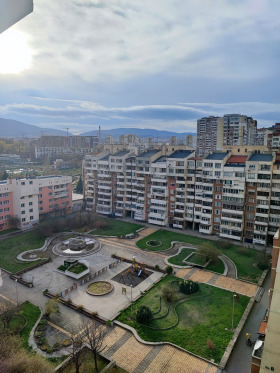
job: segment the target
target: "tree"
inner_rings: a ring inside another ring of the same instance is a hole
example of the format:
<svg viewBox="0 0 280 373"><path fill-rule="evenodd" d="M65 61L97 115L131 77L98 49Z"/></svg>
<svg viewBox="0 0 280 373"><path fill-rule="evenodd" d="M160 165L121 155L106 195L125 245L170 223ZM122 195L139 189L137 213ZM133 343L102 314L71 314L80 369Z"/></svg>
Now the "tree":
<svg viewBox="0 0 280 373"><path fill-rule="evenodd" d="M20 226L20 222L21 224L20 218L17 216L11 216L9 219L9 225L14 228L19 228Z"/></svg>
<svg viewBox="0 0 280 373"><path fill-rule="evenodd" d="M205 263L207 263L209 261L214 264L218 263L219 257L221 254L221 252L207 243L204 243L197 251L197 253L205 256Z"/></svg>
<svg viewBox="0 0 280 373"><path fill-rule="evenodd" d="M162 298L166 303L170 304L174 302L175 301L175 297L174 288L169 285L165 285L164 287L163 285L161 292Z"/></svg>
<svg viewBox="0 0 280 373"><path fill-rule="evenodd" d="M78 331L79 329L83 330L81 325L81 328L77 328L71 332L69 337L71 344L70 346L65 349L68 351L72 361L75 367L75 373L79 373L80 369L82 365L86 359L86 354L83 353L83 334Z"/></svg>
<svg viewBox="0 0 280 373"><path fill-rule="evenodd" d="M2 175L1 180L5 180L9 178L9 175L6 170L5 170Z"/></svg>
<svg viewBox="0 0 280 373"><path fill-rule="evenodd" d="M189 280L185 281L180 282L179 287L180 292L182 292L184 294L188 295L196 293L199 291L199 284L196 282Z"/></svg>
<svg viewBox="0 0 280 373"><path fill-rule="evenodd" d="M45 303L45 315L49 317L51 314L56 313L60 313L59 306L59 299L53 298L49 300Z"/></svg>
<svg viewBox="0 0 280 373"><path fill-rule="evenodd" d="M83 192L83 182L81 176L80 177L76 186L76 192L80 194L84 193Z"/></svg>
<svg viewBox="0 0 280 373"><path fill-rule="evenodd" d="M151 311L148 307L144 306L139 306L141 307L137 310L136 317L137 322L147 325L148 324L152 321L153 317L153 315Z"/></svg>
<svg viewBox="0 0 280 373"><path fill-rule="evenodd" d="M53 367L43 358L37 354L33 355L26 351L21 345L21 341L19 335L10 334L8 330L2 330L0 333L0 366L1 372L10 373L49 373L53 372Z"/></svg>
<svg viewBox="0 0 280 373"><path fill-rule="evenodd" d="M90 322L85 322L83 325L83 332L84 340L87 344L92 354L93 354L95 366L95 371L98 372L98 368L97 359L98 353L100 353L106 348L105 339L105 338L108 333L109 328L94 321Z"/></svg>
<svg viewBox="0 0 280 373"><path fill-rule="evenodd" d="M0 320L4 329L9 329L10 323L15 314L18 312L18 307L12 304L8 303L0 303Z"/></svg>
<svg viewBox="0 0 280 373"><path fill-rule="evenodd" d="M266 249L263 249L262 251L257 254L257 258L258 264L257 262L258 267L262 270L265 270L269 268L270 262L270 258L266 251Z"/></svg>

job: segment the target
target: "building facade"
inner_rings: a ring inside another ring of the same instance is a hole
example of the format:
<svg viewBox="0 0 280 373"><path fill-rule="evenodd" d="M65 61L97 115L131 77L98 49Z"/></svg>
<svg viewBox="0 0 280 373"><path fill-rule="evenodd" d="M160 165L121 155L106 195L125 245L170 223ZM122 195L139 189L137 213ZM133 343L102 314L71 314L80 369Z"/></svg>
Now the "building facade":
<svg viewBox="0 0 280 373"><path fill-rule="evenodd" d="M239 146L254 145L256 141L257 125L257 121L250 117L238 114L226 114L222 118L213 116L202 118L197 120L197 153L199 156L203 156L215 150L221 150L223 146L228 145Z"/></svg>
<svg viewBox="0 0 280 373"><path fill-rule="evenodd" d="M37 224L43 218L48 216L65 215L72 212L72 178L68 176L41 176L43 177L16 179L9 179L0 183L0 230L4 230L11 227L11 223L10 218L15 217L19 218L19 225L21 229L28 228Z"/></svg>
<svg viewBox="0 0 280 373"><path fill-rule="evenodd" d="M129 216L137 220L144 221L161 226L169 226L181 229L189 228L210 235L214 234L224 238L256 244L266 245L270 243L279 225L280 201L280 160L277 154L270 152L245 152L246 148L237 148L242 152L237 154L233 151L213 152L204 157L196 157L194 151L170 148L164 151L160 149L154 149L136 155L133 150L119 150L115 153L106 152L96 156L87 155L83 162L86 208L104 214L114 214L121 217Z"/></svg>

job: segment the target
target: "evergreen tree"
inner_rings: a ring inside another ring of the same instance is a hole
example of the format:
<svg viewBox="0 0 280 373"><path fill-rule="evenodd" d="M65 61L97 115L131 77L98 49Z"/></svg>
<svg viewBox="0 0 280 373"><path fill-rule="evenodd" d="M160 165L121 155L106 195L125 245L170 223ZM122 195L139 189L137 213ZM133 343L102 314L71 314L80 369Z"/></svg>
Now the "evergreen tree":
<svg viewBox="0 0 280 373"><path fill-rule="evenodd" d="M5 170L2 175L2 178L0 179L4 180L8 179L9 176L6 170Z"/></svg>
<svg viewBox="0 0 280 373"><path fill-rule="evenodd" d="M81 176L80 177L76 187L76 192L80 194L84 193L83 192L83 182Z"/></svg>

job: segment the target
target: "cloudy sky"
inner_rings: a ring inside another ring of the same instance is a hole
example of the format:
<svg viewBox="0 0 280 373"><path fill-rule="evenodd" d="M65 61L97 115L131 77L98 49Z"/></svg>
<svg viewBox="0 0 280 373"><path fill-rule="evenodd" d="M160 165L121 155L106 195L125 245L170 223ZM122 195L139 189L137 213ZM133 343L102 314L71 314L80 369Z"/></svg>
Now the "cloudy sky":
<svg viewBox="0 0 280 373"><path fill-rule="evenodd" d="M235 112L252 116L257 119L260 127L280 122L280 62L280 0L111 0L34 0L34 12L23 20L0 35L0 117L19 120L30 124L61 129L68 127L73 134L97 129L99 124L105 129L121 127L133 127L163 129L181 132L196 132L196 120L202 116L219 115Z"/></svg>

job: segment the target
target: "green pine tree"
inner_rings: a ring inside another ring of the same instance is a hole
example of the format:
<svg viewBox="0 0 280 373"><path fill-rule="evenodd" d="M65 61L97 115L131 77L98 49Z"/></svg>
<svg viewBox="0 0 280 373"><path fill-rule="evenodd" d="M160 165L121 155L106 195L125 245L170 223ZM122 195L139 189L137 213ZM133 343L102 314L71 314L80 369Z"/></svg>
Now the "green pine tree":
<svg viewBox="0 0 280 373"><path fill-rule="evenodd" d="M76 187L76 192L80 194L84 193L83 192L83 182L81 176L80 177Z"/></svg>

